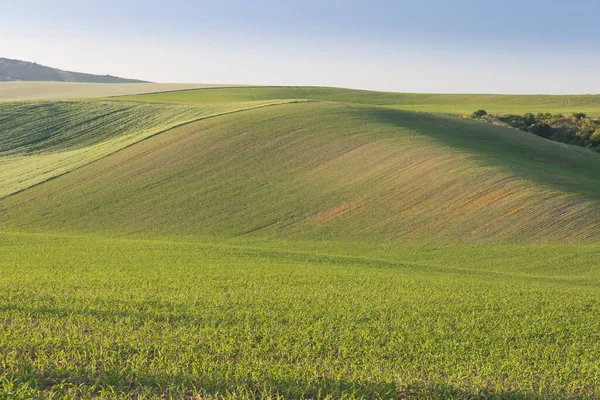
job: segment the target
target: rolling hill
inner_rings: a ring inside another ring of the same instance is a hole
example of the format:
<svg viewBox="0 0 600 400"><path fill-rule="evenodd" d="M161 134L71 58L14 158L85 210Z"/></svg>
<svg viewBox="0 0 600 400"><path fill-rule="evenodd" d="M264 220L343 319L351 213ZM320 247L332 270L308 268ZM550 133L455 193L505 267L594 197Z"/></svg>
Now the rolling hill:
<svg viewBox="0 0 600 400"><path fill-rule="evenodd" d="M5 58L0 58L0 82L5 81L46 81L69 82L111 83L142 83L146 81L122 78L108 75L97 75L77 72L67 71L45 66L36 63Z"/></svg>
<svg viewBox="0 0 600 400"><path fill-rule="evenodd" d="M231 238L235 237L306 238L333 240L468 242L526 242L533 243L596 242L600 237L600 221L597 216L600 194L598 155L587 150L553 143L530 134L451 118L363 105L326 102L284 104L217 117L169 130L168 126L200 119L205 106L204 116L251 108L236 95L239 89L218 89L198 92L233 92L230 102L195 105L147 105L142 113L142 104L89 102L63 103L65 121L52 117L59 130L69 120L83 131L72 130L73 139L49 131L3 150L5 196L69 171L73 172L2 199L0 225L8 230L73 232L123 235ZM28 118L32 104L55 116L59 108L41 102L21 106L24 118ZM12 136L25 140L20 122L14 128L3 130L5 144ZM86 115L92 125L79 124L74 117L79 114ZM159 124L176 110L182 110L165 125ZM152 122L143 115L155 115L157 127L150 129ZM83 132L102 132L108 136L87 135ZM65 156L67 165L55 162ZM40 118L39 124L48 127L48 122ZM34 130L35 122L24 128ZM257 96L242 99L258 101ZM294 89L288 97L299 95Z"/></svg>

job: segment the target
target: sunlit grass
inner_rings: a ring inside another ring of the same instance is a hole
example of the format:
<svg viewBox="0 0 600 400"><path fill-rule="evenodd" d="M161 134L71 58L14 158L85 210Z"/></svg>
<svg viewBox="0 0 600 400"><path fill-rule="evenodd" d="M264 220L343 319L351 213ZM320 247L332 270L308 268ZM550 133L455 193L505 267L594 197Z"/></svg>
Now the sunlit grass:
<svg viewBox="0 0 600 400"><path fill-rule="evenodd" d="M333 88L311 87L249 87L247 88L227 88L207 89L128 96L123 96L118 99L129 101L157 102L191 104L201 104L295 98L369 105L424 112L458 114L470 114L479 109L484 109L492 113L514 113L518 114L544 112L569 114L575 112L585 112L591 115L600 115L600 95L496 95L474 94L428 94L381 92Z"/></svg>
<svg viewBox="0 0 600 400"><path fill-rule="evenodd" d="M497 107L583 107L577 110L594 112L596 97L516 97L408 95L318 88L242 88L159 94L110 101L0 102L0 398L194 398L497 398L501 399L596 398L600 395L600 247L600 154L545 140L529 133L453 118L392 109L424 106L429 111L451 106L479 108L480 100Z"/></svg>
<svg viewBox="0 0 600 400"><path fill-rule="evenodd" d="M597 397L600 384L600 301L596 247L489 247L381 246L368 249L359 245L270 242L187 243L48 236L2 235L0 267L0 389L6 396L27 397L77 395L85 397L119 393L118 397L167 395L176 398L193 395L250 398L278 397L387 398L405 395L470 397L485 394L502 398ZM517 266L532 264L543 270Z"/></svg>
<svg viewBox="0 0 600 400"><path fill-rule="evenodd" d="M198 120L239 111L284 103L288 101L275 100L267 101L201 106L164 105L106 102L62 101L47 102L12 102L0 103L0 131L0 198L25 189L88 164L156 134Z"/></svg>
<svg viewBox="0 0 600 400"><path fill-rule="evenodd" d="M8 101L20 99L53 99L82 98L130 95L144 93L152 93L179 90L220 86L222 85L199 84L155 83L127 83L123 84L105 83L56 82L42 81L20 81L16 82L0 82L0 101Z"/></svg>
<svg viewBox="0 0 600 400"><path fill-rule="evenodd" d="M90 233L136 237L257 237L367 241L431 241L439 243L470 242L568 243L593 242L600 237L597 216L599 191L600 155L583 149L567 147L522 132L459 120L398 111L319 103L279 105L200 121L160 134L64 176L0 201L0 225L8 230L37 232Z"/></svg>

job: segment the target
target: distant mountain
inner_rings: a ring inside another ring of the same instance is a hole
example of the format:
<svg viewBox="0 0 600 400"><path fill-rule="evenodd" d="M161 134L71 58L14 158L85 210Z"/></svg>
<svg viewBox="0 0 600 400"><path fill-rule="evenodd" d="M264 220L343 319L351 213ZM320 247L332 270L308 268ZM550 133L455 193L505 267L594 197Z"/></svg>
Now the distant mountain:
<svg viewBox="0 0 600 400"><path fill-rule="evenodd" d="M110 83L142 83L147 81L121 78L109 75L98 75L68 71L62 70L41 65L36 63L17 60L4 58L0 58L0 82L13 81L47 81L70 82Z"/></svg>

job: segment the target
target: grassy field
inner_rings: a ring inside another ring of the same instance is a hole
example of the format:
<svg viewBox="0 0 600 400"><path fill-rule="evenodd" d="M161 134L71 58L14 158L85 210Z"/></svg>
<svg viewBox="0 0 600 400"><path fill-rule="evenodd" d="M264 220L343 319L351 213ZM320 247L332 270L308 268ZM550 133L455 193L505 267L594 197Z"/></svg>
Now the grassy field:
<svg viewBox="0 0 600 400"><path fill-rule="evenodd" d="M100 83L47 82L0 82L0 101L6 100L29 99L58 99L118 96L171 91L223 86L227 85L193 84L151 83L123 83L125 84L111 83L106 84Z"/></svg>
<svg viewBox="0 0 600 400"><path fill-rule="evenodd" d="M213 396L244 398L384 398L407 397L543 399L598 396L600 384L600 306L597 247L561 246L529 247L507 246L363 246L299 242L230 242L194 243L1 234L0 291L0 390L6 397L111 396L116 393L143 398Z"/></svg>
<svg viewBox="0 0 600 400"><path fill-rule="evenodd" d="M523 132L444 117L428 116L410 112L320 103L300 103L261 108L199 121L158 135L60 177L0 201L0 227L15 231L112 234L140 237L233 237L237 236L319 238L325 240L382 241L488 242L565 243L596 242L600 236L598 213L600 154L552 142Z"/></svg>
<svg viewBox="0 0 600 400"><path fill-rule="evenodd" d="M0 198L23 190L81 167L161 132L195 121L220 115L281 103L286 101L266 101L197 106L163 105L132 103L65 101L57 102L45 101L0 103Z"/></svg>
<svg viewBox="0 0 600 400"><path fill-rule="evenodd" d="M574 112L584 112L596 116L600 115L600 95L496 95L474 94L424 94L381 92L331 88L309 87L249 87L247 88L232 88L195 90L167 93L148 94L137 96L124 96L120 100L136 101L193 104L221 103L232 101L254 101L272 99L285 99L289 98L383 106L398 109L435 113L456 114L469 114L481 108L493 113L512 113L521 114L529 112L536 113L540 112L561 113L568 115Z"/></svg>
<svg viewBox="0 0 600 400"><path fill-rule="evenodd" d="M461 119L397 109L418 104L409 95L313 88L246 88L202 90L97 100L4 102L0 108L0 233L0 398L192 398L196 399L319 398L434 398L592 399L600 397L600 155L590 150L553 142L525 132ZM487 96L485 104L521 108L531 105L594 112L594 97L559 99ZM418 99L423 107L470 107L480 99L446 105L436 96Z"/></svg>

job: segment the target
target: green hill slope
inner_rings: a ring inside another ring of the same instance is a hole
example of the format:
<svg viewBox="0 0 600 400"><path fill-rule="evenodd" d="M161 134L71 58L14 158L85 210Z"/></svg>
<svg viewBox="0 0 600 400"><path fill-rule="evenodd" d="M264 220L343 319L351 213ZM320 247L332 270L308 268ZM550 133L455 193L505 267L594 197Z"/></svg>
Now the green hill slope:
<svg viewBox="0 0 600 400"><path fill-rule="evenodd" d="M600 240L600 182L600 158L596 153L551 142L526 133L444 117L356 105L305 103L263 108L196 122L152 137L70 173L0 201L0 229L16 231L50 231L141 236L230 238L234 237L299 238L315 240L477 242L590 242Z"/></svg>
<svg viewBox="0 0 600 400"><path fill-rule="evenodd" d="M399 109L439 113L460 114L471 113L480 108L493 113L514 113L518 114L544 112L569 114L575 112L585 112L591 115L600 115L600 95L502 95L468 94L429 94L399 93L316 87L248 87L246 88L230 88L160 93L121 97L120 100L193 104L221 103L232 101L254 101L270 99L306 99L382 106Z"/></svg>
<svg viewBox="0 0 600 400"><path fill-rule="evenodd" d="M103 102L47 102L12 102L0 103L0 198L22 190L80 167L153 135L171 128L200 119L247 109L281 103L281 100L271 101L201 105L196 106Z"/></svg>

